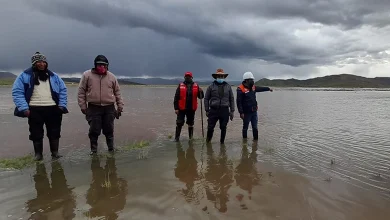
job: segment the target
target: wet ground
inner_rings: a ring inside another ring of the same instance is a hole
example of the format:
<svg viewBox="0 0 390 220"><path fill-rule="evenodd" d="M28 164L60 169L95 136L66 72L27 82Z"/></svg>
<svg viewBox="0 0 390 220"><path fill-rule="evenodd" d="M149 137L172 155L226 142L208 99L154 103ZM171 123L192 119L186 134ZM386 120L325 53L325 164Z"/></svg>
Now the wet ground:
<svg viewBox="0 0 390 220"><path fill-rule="evenodd" d="M137 140L151 140L149 147L128 152L118 152L113 156L105 155L92 159L88 155L87 124L76 103L76 88L70 87L69 102L71 113L65 116L60 151L66 156L57 162L51 162L47 155L44 163L19 171L0 171L0 219L241 219L388 219L390 215L390 120L389 111L390 93L385 91L292 91L282 90L259 94L260 140L256 144L250 140L246 143L241 140L241 122L238 116L228 125L228 138L225 145L218 144L219 132L216 132L212 145L205 145L201 140L200 111L197 115L196 140L188 142L185 129L181 143L176 144L167 137L174 132L175 117L172 107L174 88L123 87L126 107L123 117L116 121L116 141L119 146ZM12 116L13 107L8 88L0 88L0 110L1 130L0 137L4 144L0 150L0 157L22 156L33 151L28 140L28 129L26 121ZM105 146L102 140L99 146L100 152L105 153Z"/></svg>

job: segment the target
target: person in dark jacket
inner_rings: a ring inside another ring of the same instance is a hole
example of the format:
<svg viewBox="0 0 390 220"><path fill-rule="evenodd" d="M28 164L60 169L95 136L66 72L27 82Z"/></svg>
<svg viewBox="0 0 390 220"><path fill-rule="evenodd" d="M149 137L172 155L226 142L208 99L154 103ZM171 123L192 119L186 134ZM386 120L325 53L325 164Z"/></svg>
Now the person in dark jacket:
<svg viewBox="0 0 390 220"><path fill-rule="evenodd" d="M52 159L57 159L61 157L58 153L59 147L59 140L61 136L62 115L68 113L67 106L67 88L63 80L55 73L48 69L48 63L46 57L37 51L31 58L32 67L25 70L16 78L12 88L12 94L13 100L16 106L14 113L15 116L19 117L28 118L29 129L30 133L29 138L33 143L35 155L35 160L39 161L43 159L43 149L44 125L46 125L46 131L49 142Z"/></svg>
<svg viewBox="0 0 390 220"><path fill-rule="evenodd" d="M188 117L186 122L188 126L189 139L191 140L193 136L193 130L195 114L198 106L197 98L203 99L204 93L197 83L193 82L193 74L190 72L186 72L184 76L184 82L180 83L176 91L174 98L174 109L177 116L176 124L175 141L179 141L181 131L184 124L185 117Z"/></svg>
<svg viewBox="0 0 390 220"><path fill-rule="evenodd" d="M258 119L258 113L257 115L258 106L256 98L256 92L274 91L268 87L260 87L254 85L254 75L250 72L245 72L243 76L243 81L241 85L237 89L237 96L236 98L237 108L240 114L240 118L243 120L243 124L242 135L245 140L247 137L247 132L250 122L252 127L253 135L254 140L258 140L258 125L257 127Z"/></svg>
<svg viewBox="0 0 390 220"><path fill-rule="evenodd" d="M208 118L208 123L206 143L211 141L216 123L219 121L221 131L220 142L223 145L226 135L227 126L229 119L233 120L235 108L234 107L234 96L231 87L225 80L228 74L224 73L223 69L217 69L217 72L212 75L215 80L207 89L204 100L206 115Z"/></svg>

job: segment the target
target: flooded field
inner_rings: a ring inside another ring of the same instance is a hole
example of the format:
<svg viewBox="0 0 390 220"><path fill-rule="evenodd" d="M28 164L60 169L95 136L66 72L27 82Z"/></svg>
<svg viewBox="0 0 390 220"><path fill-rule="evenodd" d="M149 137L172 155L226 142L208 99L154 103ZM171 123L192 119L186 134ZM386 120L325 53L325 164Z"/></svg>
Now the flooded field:
<svg viewBox="0 0 390 220"><path fill-rule="evenodd" d="M174 134L175 118L173 103L174 88L122 87L125 104L125 113L115 124L116 145L123 146L142 140L149 141L150 145L144 148L107 155L103 135L99 146L100 158L88 157L89 150L87 134L88 126L76 103L76 87L69 87L69 101L70 113L64 116L60 151L65 157L55 162L50 161L47 141L45 147L45 162L19 171L7 170L0 171L0 219L248 219L390 219L390 91L328 91L276 90L272 93L258 93L259 109L259 127L260 141L252 143L250 131L248 143L240 138L242 125L237 112L233 121L229 122L227 139L224 145L220 145L218 126L211 145L205 145L202 139L200 110L196 116L195 140L189 143L185 127L179 144L173 143L169 136ZM0 117L1 125L0 139L3 143L0 149L0 159L25 155L33 150L28 138L27 120L12 116L14 106L10 94L10 88L0 88ZM205 117L204 126L208 125Z"/></svg>

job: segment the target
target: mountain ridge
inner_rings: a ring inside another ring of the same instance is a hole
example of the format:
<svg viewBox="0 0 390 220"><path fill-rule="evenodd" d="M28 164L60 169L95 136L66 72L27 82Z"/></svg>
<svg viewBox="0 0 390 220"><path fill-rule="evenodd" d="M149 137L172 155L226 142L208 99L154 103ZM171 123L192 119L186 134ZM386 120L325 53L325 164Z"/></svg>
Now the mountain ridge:
<svg viewBox="0 0 390 220"><path fill-rule="evenodd" d="M287 79L273 79L271 80L266 78L256 81L256 85L266 86L271 87L296 87L319 88L323 87L336 88L390 88L390 77L377 77L371 78L365 77L349 74L339 74L337 75L327 75L327 76L311 78L303 80L293 79L295 78Z"/></svg>

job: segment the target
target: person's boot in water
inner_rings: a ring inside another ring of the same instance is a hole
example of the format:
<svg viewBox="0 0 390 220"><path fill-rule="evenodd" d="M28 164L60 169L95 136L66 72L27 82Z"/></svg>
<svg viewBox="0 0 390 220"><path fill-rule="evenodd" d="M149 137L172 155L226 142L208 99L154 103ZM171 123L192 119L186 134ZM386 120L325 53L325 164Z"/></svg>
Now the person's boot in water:
<svg viewBox="0 0 390 220"><path fill-rule="evenodd" d="M258 129L253 129L253 138L256 142L258 139Z"/></svg>
<svg viewBox="0 0 390 220"><path fill-rule="evenodd" d="M43 140L39 140L41 141L33 141L33 143L35 155L34 159L35 161L39 161L43 160Z"/></svg>
<svg viewBox="0 0 390 220"><path fill-rule="evenodd" d="M176 126L175 138L175 142L179 142L180 134L181 134L182 126Z"/></svg>
<svg viewBox="0 0 390 220"><path fill-rule="evenodd" d="M59 139L51 139L53 140L49 140L50 147L52 159L58 159L62 157L62 156L58 154L59 144Z"/></svg>
<svg viewBox="0 0 390 220"><path fill-rule="evenodd" d="M97 153L98 144L98 140L96 139L90 139L90 146L91 150L90 155L96 155Z"/></svg>
<svg viewBox="0 0 390 220"><path fill-rule="evenodd" d="M113 152L115 151L114 144L114 137L106 137L106 141L108 149L108 151L112 153Z"/></svg>
<svg viewBox="0 0 390 220"><path fill-rule="evenodd" d="M227 130L226 129L226 128L222 129L221 130L220 143L223 144L224 144L225 139Z"/></svg>
<svg viewBox="0 0 390 220"><path fill-rule="evenodd" d="M189 136L189 140L192 140L193 138L193 129L195 129L191 126L189 126L188 129Z"/></svg>
<svg viewBox="0 0 390 220"><path fill-rule="evenodd" d="M213 136L214 130L207 130L207 133L206 142L209 143L211 142Z"/></svg>

